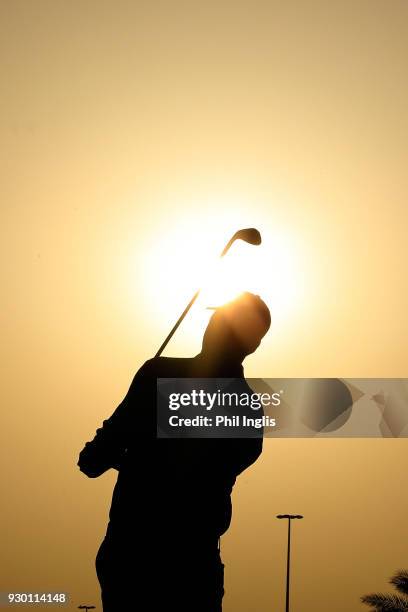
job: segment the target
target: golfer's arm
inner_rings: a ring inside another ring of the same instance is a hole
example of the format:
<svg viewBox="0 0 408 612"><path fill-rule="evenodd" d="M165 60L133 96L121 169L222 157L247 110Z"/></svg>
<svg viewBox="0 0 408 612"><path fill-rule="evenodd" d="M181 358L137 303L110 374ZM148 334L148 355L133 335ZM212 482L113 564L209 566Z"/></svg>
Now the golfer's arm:
<svg viewBox="0 0 408 612"><path fill-rule="evenodd" d="M236 476L240 474L254 463L262 453L263 442L263 438L238 438L236 439L228 440L231 444L224 464L226 469L227 469Z"/></svg>
<svg viewBox="0 0 408 612"><path fill-rule="evenodd" d="M233 482L236 478L256 461L262 452L263 441L262 438L250 439L251 438L232 439L191 440L192 443L196 442L201 443L196 445L191 444L190 454L188 458L188 462L184 464L183 469L189 478L198 482Z"/></svg>
<svg viewBox="0 0 408 612"><path fill-rule="evenodd" d="M225 446L225 454L224 461L220 460L220 464L223 464L225 469L236 476L252 465L258 458L262 452L263 444L263 429L244 427L238 428L237 437L229 438L224 440ZM235 380L227 389L233 392L244 393L250 395L253 391L244 380ZM236 408L231 412L231 416L238 414L239 418L248 417L253 417L253 411L246 407ZM263 408L258 411L257 416L264 416Z"/></svg>
<svg viewBox="0 0 408 612"><path fill-rule="evenodd" d="M87 442L80 453L77 465L83 473L92 478L98 477L110 468L119 469L126 452L128 444L128 437L131 432L134 413L139 397L143 395L144 378L148 361L136 374L124 399L109 418L103 421L102 427L96 430L96 434L92 441Z"/></svg>

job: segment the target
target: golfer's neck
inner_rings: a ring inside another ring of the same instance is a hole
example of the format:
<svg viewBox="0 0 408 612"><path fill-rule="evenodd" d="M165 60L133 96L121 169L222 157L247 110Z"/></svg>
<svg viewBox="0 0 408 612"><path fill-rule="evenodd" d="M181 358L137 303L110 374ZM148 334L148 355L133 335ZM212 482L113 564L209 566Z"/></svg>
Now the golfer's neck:
<svg viewBox="0 0 408 612"><path fill-rule="evenodd" d="M202 351L196 356L209 370L213 370L215 372L222 371L229 372L233 375L238 372L242 372L242 364L244 357L240 357L239 355L233 354L227 352L213 351L207 349Z"/></svg>

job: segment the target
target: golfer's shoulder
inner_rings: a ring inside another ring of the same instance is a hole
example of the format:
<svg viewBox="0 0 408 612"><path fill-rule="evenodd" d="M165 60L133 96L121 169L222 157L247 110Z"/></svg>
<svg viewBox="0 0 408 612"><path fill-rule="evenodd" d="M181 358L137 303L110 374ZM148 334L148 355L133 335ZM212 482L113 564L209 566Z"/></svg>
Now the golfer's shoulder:
<svg viewBox="0 0 408 612"><path fill-rule="evenodd" d="M152 376L156 378L183 377L187 377L192 362L192 358L155 357L146 361L139 370L140 373L146 376Z"/></svg>

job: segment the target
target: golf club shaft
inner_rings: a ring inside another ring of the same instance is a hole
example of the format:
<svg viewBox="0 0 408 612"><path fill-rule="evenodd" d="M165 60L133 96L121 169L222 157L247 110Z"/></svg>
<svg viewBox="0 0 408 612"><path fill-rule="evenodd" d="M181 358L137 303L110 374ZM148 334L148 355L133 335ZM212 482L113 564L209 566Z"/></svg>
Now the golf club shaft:
<svg viewBox="0 0 408 612"><path fill-rule="evenodd" d="M196 300L200 293L201 289L198 289L189 302L177 321L160 347L156 353L155 357L159 357L166 347L168 343L189 311L192 306ZM220 258L224 257L233 243L233 239L230 239L226 245L220 255Z"/></svg>
<svg viewBox="0 0 408 612"><path fill-rule="evenodd" d="M196 300L201 290L199 288L196 292L190 301L177 321L160 347L156 353L155 357L159 357L176 331L179 326L185 317Z"/></svg>

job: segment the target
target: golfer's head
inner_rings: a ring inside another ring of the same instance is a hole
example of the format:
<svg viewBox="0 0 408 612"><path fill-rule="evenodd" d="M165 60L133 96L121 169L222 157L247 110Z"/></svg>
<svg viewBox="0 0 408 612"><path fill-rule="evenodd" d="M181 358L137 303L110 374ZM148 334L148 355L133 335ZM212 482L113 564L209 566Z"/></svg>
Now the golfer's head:
<svg viewBox="0 0 408 612"><path fill-rule="evenodd" d="M217 308L211 318L204 335L203 342L203 351L206 352L236 355L237 357L242 358L254 352L269 329L271 322L270 310L260 297L251 293L244 293L235 299Z"/></svg>

